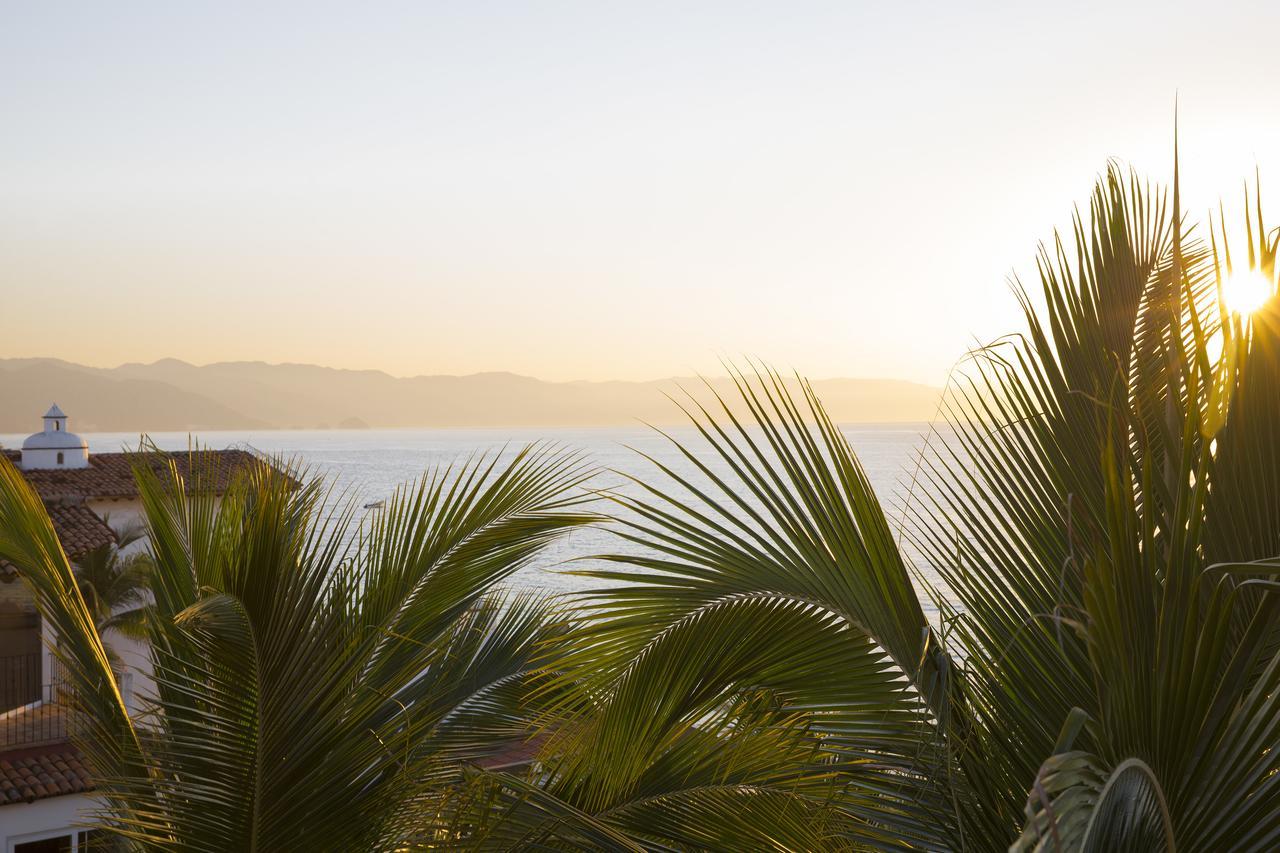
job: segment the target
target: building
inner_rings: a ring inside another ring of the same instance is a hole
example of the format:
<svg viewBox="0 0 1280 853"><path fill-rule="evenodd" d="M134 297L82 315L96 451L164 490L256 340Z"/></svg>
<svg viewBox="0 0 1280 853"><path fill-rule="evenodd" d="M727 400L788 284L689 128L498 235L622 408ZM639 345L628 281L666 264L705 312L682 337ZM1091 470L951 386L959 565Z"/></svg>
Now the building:
<svg viewBox="0 0 1280 853"><path fill-rule="evenodd" d="M56 659L48 651L55 639L43 626L16 567L0 562L0 853L46 853L87 850L89 836L75 828L83 811L93 807L93 780L68 736L66 719L59 705L60 681ZM27 438L19 450L1 450L0 454L18 468L43 501L67 556L73 560L116 541L111 525L141 517L142 510L134 475L135 465L157 468L173 463L185 479L198 472L202 486L222 495L235 477L258 459L246 450L208 450L168 453L90 453L87 442L68 430L68 417L55 403L43 417L43 429ZM150 687L150 667L146 647L121 637L103 637L121 658L120 685L131 709L137 695Z"/></svg>

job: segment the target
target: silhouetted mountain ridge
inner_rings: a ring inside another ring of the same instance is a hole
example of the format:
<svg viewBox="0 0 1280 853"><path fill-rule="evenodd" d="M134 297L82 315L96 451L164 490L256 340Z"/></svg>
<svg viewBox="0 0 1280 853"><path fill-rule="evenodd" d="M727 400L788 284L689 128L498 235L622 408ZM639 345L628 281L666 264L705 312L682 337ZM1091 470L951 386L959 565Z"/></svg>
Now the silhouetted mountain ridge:
<svg viewBox="0 0 1280 853"><path fill-rule="evenodd" d="M699 392L705 380L689 377L643 382L621 381L550 382L510 372L396 377L379 370L354 370L305 364L243 361L195 365L171 357L148 364L129 363L113 368L95 368L51 358L0 359L0 432L19 433L36 429L39 416L54 399L75 418L75 428L83 431L188 430L279 428L311 428L363 424L373 427L505 427L633 425L641 420L659 424L682 423L682 415L663 393L678 393L680 386ZM834 418L842 422L911 422L931 419L938 401L939 389L915 383L888 379L831 379L814 381L813 386ZM710 379L712 387L722 393L730 388L729 379Z"/></svg>

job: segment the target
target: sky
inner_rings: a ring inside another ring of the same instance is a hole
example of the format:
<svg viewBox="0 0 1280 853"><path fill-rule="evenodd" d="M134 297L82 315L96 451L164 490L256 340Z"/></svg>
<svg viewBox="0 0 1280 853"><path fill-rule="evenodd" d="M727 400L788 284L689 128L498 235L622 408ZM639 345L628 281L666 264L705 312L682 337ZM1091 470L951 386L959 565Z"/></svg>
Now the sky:
<svg viewBox="0 0 1280 853"><path fill-rule="evenodd" d="M1171 177L1175 96L1178 100L1185 207L1196 218L1222 200L1239 210L1242 180L1261 168L1265 200L1280 177L1280 3L597 3L23 3L0 0L0 357L54 356L99 366L172 357L190 361L257 360L382 369L397 375L511 371L547 379L645 379L719 370L722 359L755 356L815 377L891 377L940 385L965 349L1016 328L1008 275L1033 275L1035 246L1069 219L1111 157L1161 182Z"/></svg>

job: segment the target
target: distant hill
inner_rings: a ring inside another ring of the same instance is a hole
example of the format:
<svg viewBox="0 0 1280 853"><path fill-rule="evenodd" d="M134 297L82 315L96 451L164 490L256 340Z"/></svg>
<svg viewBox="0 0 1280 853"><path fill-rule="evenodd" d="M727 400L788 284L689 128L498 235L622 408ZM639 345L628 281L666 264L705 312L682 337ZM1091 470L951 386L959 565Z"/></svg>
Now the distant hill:
<svg viewBox="0 0 1280 853"><path fill-rule="evenodd" d="M334 369L311 365L228 362L199 366L172 359L108 368L93 368L54 359L0 359L0 432L26 432L37 428L39 415L55 400L75 419L75 428L84 431L150 431L270 428L607 426L634 424L639 420L660 424L681 423L682 416L665 394L679 395L680 386L698 392L704 388L702 379L687 378L642 382L549 382L509 373L398 378L379 371ZM817 379L813 386L834 418L841 422L903 422L928 420L934 416L940 389L905 381L878 379ZM715 379L711 385L722 393L730 388L728 379Z"/></svg>
<svg viewBox="0 0 1280 853"><path fill-rule="evenodd" d="M40 429L40 417L53 401L74 417L74 428L79 431L171 431L213 429L251 429L271 426L267 420L247 416L233 408L207 396L160 381L129 377L53 360L0 360L0 433L29 433Z"/></svg>

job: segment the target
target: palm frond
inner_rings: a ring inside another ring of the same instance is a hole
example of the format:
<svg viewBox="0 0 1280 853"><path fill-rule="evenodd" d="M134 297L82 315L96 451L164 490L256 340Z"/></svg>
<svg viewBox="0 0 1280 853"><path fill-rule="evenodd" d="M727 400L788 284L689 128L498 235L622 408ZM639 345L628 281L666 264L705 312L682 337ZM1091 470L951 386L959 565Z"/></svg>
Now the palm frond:
<svg viewBox="0 0 1280 853"><path fill-rule="evenodd" d="M530 733L521 721L534 657L551 628L545 603L486 596L559 536L594 519L571 493L591 472L578 458L551 448L534 447L429 473L416 491L406 490L379 517L357 527L350 504L331 505L321 482L264 459L236 478L224 495L207 486L215 474L192 461L186 479L168 458L140 456L136 472L153 562L148 578L154 606L146 623L153 686L136 721L119 703L101 641L37 498L6 462L0 472L0 553L20 564L78 677L76 689L98 704L88 710L96 724L85 744L107 802L103 823L142 847L179 845L186 849L389 849L437 825L439 806L467 763ZM107 728L113 723L135 739L126 760L100 760L121 739Z"/></svg>

